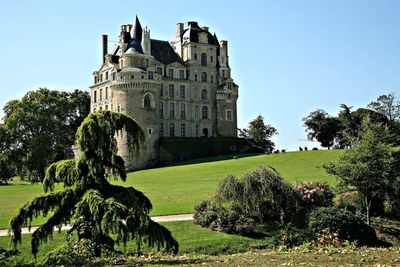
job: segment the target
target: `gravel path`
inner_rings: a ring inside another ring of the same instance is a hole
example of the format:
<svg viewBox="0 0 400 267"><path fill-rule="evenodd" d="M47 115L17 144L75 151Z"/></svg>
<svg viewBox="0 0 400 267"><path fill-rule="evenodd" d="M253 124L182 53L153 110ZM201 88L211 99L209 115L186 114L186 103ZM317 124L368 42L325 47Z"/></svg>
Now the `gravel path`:
<svg viewBox="0 0 400 267"><path fill-rule="evenodd" d="M156 216L150 218L156 222L163 222L180 221L184 221L193 220L193 214L178 214L180 215L176 215ZM22 228L22 234L26 234L31 233L37 229L39 227L31 227L30 232L27 226L26 228ZM3 236L8 236L9 234L9 229L0 229L0 237ZM71 228L71 226L69 225L63 225L61 230L67 230Z"/></svg>

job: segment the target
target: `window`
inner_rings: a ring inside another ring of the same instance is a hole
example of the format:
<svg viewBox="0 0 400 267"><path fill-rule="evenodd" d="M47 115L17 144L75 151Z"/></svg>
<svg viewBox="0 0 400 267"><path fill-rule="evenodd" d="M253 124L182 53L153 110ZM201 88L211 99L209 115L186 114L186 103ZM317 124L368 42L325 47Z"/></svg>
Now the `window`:
<svg viewBox="0 0 400 267"><path fill-rule="evenodd" d="M162 74L162 68L161 67L157 67L156 69L156 73L160 74L161 76Z"/></svg>
<svg viewBox="0 0 400 267"><path fill-rule="evenodd" d="M200 125L196 124L195 129L195 136L198 137L199 135L199 126Z"/></svg>
<svg viewBox="0 0 400 267"><path fill-rule="evenodd" d="M222 78L225 78L225 70L222 70Z"/></svg>
<svg viewBox="0 0 400 267"><path fill-rule="evenodd" d="M103 74L100 74L100 82L102 82L103 78Z"/></svg>
<svg viewBox="0 0 400 267"><path fill-rule="evenodd" d="M175 123L170 123L169 126L169 135L170 137L174 137L175 135Z"/></svg>
<svg viewBox="0 0 400 267"><path fill-rule="evenodd" d="M105 110L108 110L108 105L105 105Z"/></svg>
<svg viewBox="0 0 400 267"><path fill-rule="evenodd" d="M206 72L202 72L201 77L201 81L203 82L207 82L207 73Z"/></svg>
<svg viewBox="0 0 400 267"><path fill-rule="evenodd" d="M93 112L96 112L96 108L93 108Z"/></svg>
<svg viewBox="0 0 400 267"><path fill-rule="evenodd" d="M185 137L186 135L186 125L187 124L183 123L181 125L181 137Z"/></svg>
<svg viewBox="0 0 400 267"><path fill-rule="evenodd" d="M197 81L198 79L198 75L196 73L194 76L194 80Z"/></svg>
<svg viewBox="0 0 400 267"><path fill-rule="evenodd" d="M108 99L109 98L108 93L108 87L106 87L105 90L105 99Z"/></svg>
<svg viewBox="0 0 400 267"><path fill-rule="evenodd" d="M201 99L204 100L208 100L208 93L206 89L203 89L201 92Z"/></svg>
<svg viewBox="0 0 400 267"><path fill-rule="evenodd" d="M149 71L148 74L150 80L153 80L154 79L154 75L152 71Z"/></svg>
<svg viewBox="0 0 400 267"><path fill-rule="evenodd" d="M163 118L164 114L164 103L162 102L160 102L160 117Z"/></svg>
<svg viewBox="0 0 400 267"><path fill-rule="evenodd" d="M164 136L164 123L160 123L160 133L159 131L160 137L162 137Z"/></svg>
<svg viewBox="0 0 400 267"><path fill-rule="evenodd" d="M103 92L102 88L101 90L100 88L100 93L99 98L100 96L100 102L102 100Z"/></svg>
<svg viewBox="0 0 400 267"><path fill-rule="evenodd" d="M224 63L225 63L225 58L223 57L221 57L221 62Z"/></svg>
<svg viewBox="0 0 400 267"><path fill-rule="evenodd" d="M213 56L211 54L210 58L210 62L213 63Z"/></svg>
<svg viewBox="0 0 400 267"><path fill-rule="evenodd" d="M148 134L151 135L152 135L153 131L153 129L151 128L146 129L148 130Z"/></svg>
<svg viewBox="0 0 400 267"><path fill-rule="evenodd" d="M112 73L112 80L115 80L116 78L116 73Z"/></svg>
<svg viewBox="0 0 400 267"><path fill-rule="evenodd" d="M109 75L108 71L106 72L105 73L105 79L108 80L109 79Z"/></svg>
<svg viewBox="0 0 400 267"><path fill-rule="evenodd" d="M232 89L232 84L233 83L229 82L227 84L228 89Z"/></svg>
<svg viewBox="0 0 400 267"><path fill-rule="evenodd" d="M180 113L180 115L181 119L185 119L186 117L186 105L185 103L181 103L180 108L181 115Z"/></svg>
<svg viewBox="0 0 400 267"><path fill-rule="evenodd" d="M197 60L197 53L194 53L194 60Z"/></svg>
<svg viewBox="0 0 400 267"><path fill-rule="evenodd" d="M168 77L170 78L174 78L174 70L172 69L168 69Z"/></svg>
<svg viewBox="0 0 400 267"><path fill-rule="evenodd" d="M199 118L199 108L196 104L195 109L195 119Z"/></svg>
<svg viewBox="0 0 400 267"><path fill-rule="evenodd" d="M214 76L211 76L210 79L211 83L215 82L214 81Z"/></svg>
<svg viewBox="0 0 400 267"><path fill-rule="evenodd" d="M121 106L119 104L117 107L117 112L121 112Z"/></svg>
<svg viewBox="0 0 400 267"><path fill-rule="evenodd" d="M102 110L102 106L100 106L99 110L101 111Z"/></svg>
<svg viewBox="0 0 400 267"><path fill-rule="evenodd" d="M233 119L233 114L232 110L226 110L226 120L228 121L232 121Z"/></svg>
<svg viewBox="0 0 400 267"><path fill-rule="evenodd" d="M169 117L171 118L175 118L175 104L174 102L170 102L169 105Z"/></svg>
<svg viewBox="0 0 400 267"><path fill-rule="evenodd" d="M184 70L180 70L179 73L179 78L181 79L185 79L185 71Z"/></svg>
<svg viewBox="0 0 400 267"><path fill-rule="evenodd" d="M94 84L98 83L97 82L97 76L94 76Z"/></svg>
<svg viewBox="0 0 400 267"><path fill-rule="evenodd" d="M202 119L208 119L208 107L207 106L203 106L202 109Z"/></svg>
<svg viewBox="0 0 400 267"><path fill-rule="evenodd" d="M207 57L206 53L202 53L201 56L201 65L203 66L207 66Z"/></svg>
<svg viewBox="0 0 400 267"><path fill-rule="evenodd" d="M151 98L150 94L146 94L144 97L144 107L146 108L150 108L151 106Z"/></svg>
<svg viewBox="0 0 400 267"><path fill-rule="evenodd" d="M160 93L160 97L164 96L163 95L163 84L161 83Z"/></svg>
<svg viewBox="0 0 400 267"><path fill-rule="evenodd" d="M93 102L96 103L97 103L97 91L94 91L93 94Z"/></svg>
<svg viewBox="0 0 400 267"><path fill-rule="evenodd" d="M169 97L173 98L174 96L174 86L175 85L171 84L169 86Z"/></svg>
<svg viewBox="0 0 400 267"><path fill-rule="evenodd" d="M181 98L185 98L186 97L186 93L185 86L184 85L180 85L180 96Z"/></svg>

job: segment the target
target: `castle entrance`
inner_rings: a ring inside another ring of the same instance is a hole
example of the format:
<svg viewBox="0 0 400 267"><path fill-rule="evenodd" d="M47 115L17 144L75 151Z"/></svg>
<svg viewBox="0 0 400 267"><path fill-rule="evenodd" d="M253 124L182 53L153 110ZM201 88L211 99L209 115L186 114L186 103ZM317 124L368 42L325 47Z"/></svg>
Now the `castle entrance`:
<svg viewBox="0 0 400 267"><path fill-rule="evenodd" d="M209 129L205 128L203 130L203 135L204 137L208 137L209 135L208 130Z"/></svg>

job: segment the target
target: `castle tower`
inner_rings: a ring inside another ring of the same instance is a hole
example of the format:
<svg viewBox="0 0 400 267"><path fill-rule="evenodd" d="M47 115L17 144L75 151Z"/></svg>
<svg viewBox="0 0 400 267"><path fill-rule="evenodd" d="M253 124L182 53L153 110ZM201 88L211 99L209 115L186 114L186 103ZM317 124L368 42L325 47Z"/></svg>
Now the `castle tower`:
<svg viewBox="0 0 400 267"><path fill-rule="evenodd" d="M143 49L143 53L149 55L151 55L151 48L150 35L150 31L146 26L144 30L143 29L142 40L141 45Z"/></svg>

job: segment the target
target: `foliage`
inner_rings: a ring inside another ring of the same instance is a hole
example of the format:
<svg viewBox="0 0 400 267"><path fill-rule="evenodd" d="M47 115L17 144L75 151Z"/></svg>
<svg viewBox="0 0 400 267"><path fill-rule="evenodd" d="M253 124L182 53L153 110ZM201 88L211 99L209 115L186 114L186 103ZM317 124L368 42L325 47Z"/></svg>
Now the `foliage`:
<svg viewBox="0 0 400 267"><path fill-rule="evenodd" d="M390 145L387 144L388 133L388 129L380 124L372 124L368 117L363 120L360 135L360 140L353 145L353 149L347 150L342 154L338 161L324 165L325 169L331 174L338 176L342 184L346 186L354 186L362 196L366 210L366 214L367 222L370 223L370 210L373 199L384 195L388 187L391 182L391 178L389 172L393 158L392 158Z"/></svg>
<svg viewBox="0 0 400 267"><path fill-rule="evenodd" d="M238 206L234 204L226 207L223 206L219 203L215 203L208 201L204 201L195 207L194 218L194 222L199 225L203 227L208 228L212 230L232 234L248 235L252 233L256 225L256 223L254 219L243 214L242 209Z"/></svg>
<svg viewBox="0 0 400 267"><path fill-rule="evenodd" d="M30 181L43 181L46 167L52 162L63 159L65 154L65 150L73 144L76 130L89 111L90 101L90 95L86 92L76 90L70 93L41 88L37 90L28 92L21 100L13 100L8 102L4 108L4 127L9 135L9 146L12 153L11 159L16 166L18 173L21 177L28 175Z"/></svg>
<svg viewBox="0 0 400 267"><path fill-rule="evenodd" d="M271 137L279 133L276 128L268 124L265 124L264 119L260 114L254 120L250 122L248 128L242 129L239 130L239 136L247 139L252 141L255 145L268 152L272 152L274 148L275 144L271 141Z"/></svg>
<svg viewBox="0 0 400 267"><path fill-rule="evenodd" d="M325 231L332 233L337 233L339 239L347 240L352 241L357 241L357 244L362 245L372 245L377 244L378 240L375 232L373 228L366 224L359 218L352 213L344 209L339 208L335 207L323 207L312 211L309 216L309 227L311 231L317 234L321 234Z"/></svg>
<svg viewBox="0 0 400 267"><path fill-rule="evenodd" d="M300 195L302 201L306 207L314 208L317 207L329 207L333 205L333 199L334 195L329 185L325 183L315 182L308 182L306 181L299 184L295 187L295 191Z"/></svg>
<svg viewBox="0 0 400 267"><path fill-rule="evenodd" d="M96 266L103 265L101 260L96 253L97 249L97 244L89 240L82 240L80 241L76 241L63 245L48 253L38 265L41 266Z"/></svg>
<svg viewBox="0 0 400 267"><path fill-rule="evenodd" d="M376 100L371 102L368 106L368 108L372 109L380 113L385 115L391 124L392 124L396 121L400 121L400 100L392 93L388 93L390 94L379 96Z"/></svg>
<svg viewBox="0 0 400 267"><path fill-rule="evenodd" d="M302 245L312 240L315 236L313 232L309 231L309 229L297 228L291 225L286 225L280 230L279 237L279 244L289 248Z"/></svg>
<svg viewBox="0 0 400 267"><path fill-rule="evenodd" d="M321 109L317 109L317 110L310 113L307 117L303 118L304 126L306 127L306 131L308 132L307 136L309 140L313 141L314 139L321 143L321 147L326 147L329 149L333 146L336 137L341 128L340 123L338 119L330 116L327 112Z"/></svg>
<svg viewBox="0 0 400 267"><path fill-rule="evenodd" d="M392 181L389 185L388 192L387 190L388 209L389 213L396 216L396 217L400 218L400 151L393 151L392 154L394 160L393 161L390 171L390 175L392 179Z"/></svg>
<svg viewBox="0 0 400 267"><path fill-rule="evenodd" d="M140 141L145 137L135 120L125 115L108 111L100 111L91 114L86 118L79 128L76 135L76 142L83 154L76 160L65 160L52 164L47 170L43 184L45 191L51 193L36 198L24 205L10 223L13 235L12 240L14 247L21 241L21 226L30 226L34 217L51 214L46 222L32 233L32 253L36 255L40 243L48 241L52 237L54 226L66 223L72 223L71 233L75 230L78 234L78 240L88 239L97 244L98 248L106 248L113 251L115 242L125 244L130 239L135 239L139 249L144 242L149 246L165 247L167 251L177 251L178 245L167 229L152 221L148 215L152 207L149 199L141 192L131 187L124 187L110 184L108 179L112 177L118 177L123 181L127 180L123 160L117 153L117 143L115 136L123 131L126 136L128 149L133 152L138 149ZM64 183L64 190L54 192L55 183ZM101 251L97 249L96 254L100 255Z"/></svg>

